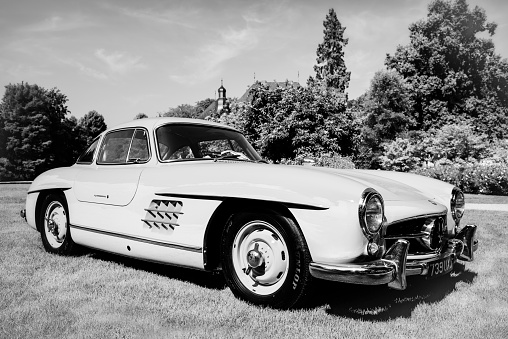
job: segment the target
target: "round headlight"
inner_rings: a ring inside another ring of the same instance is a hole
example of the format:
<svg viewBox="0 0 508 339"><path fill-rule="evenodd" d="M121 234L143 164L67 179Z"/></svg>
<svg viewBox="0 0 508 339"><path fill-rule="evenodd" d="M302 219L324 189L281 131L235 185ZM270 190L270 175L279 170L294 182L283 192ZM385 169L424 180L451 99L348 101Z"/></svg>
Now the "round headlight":
<svg viewBox="0 0 508 339"><path fill-rule="evenodd" d="M452 195L450 203L450 209L452 216L456 223L458 223L462 217L464 213L465 207L465 200L464 195L461 190L455 187L452 191Z"/></svg>
<svg viewBox="0 0 508 339"><path fill-rule="evenodd" d="M367 236L371 236L376 234L380 230L384 220L384 204L381 195L372 189L367 189L363 193L359 208L359 213L360 223L364 232Z"/></svg>

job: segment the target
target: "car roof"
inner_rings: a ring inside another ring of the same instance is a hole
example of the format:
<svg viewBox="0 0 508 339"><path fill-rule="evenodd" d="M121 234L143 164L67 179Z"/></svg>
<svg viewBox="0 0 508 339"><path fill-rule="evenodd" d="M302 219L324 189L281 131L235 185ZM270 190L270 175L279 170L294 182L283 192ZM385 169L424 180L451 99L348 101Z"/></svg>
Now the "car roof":
<svg viewBox="0 0 508 339"><path fill-rule="evenodd" d="M224 128L232 130L237 131L236 129L230 126L225 125L206 120L200 119L196 119L173 117L159 117L155 118L150 118L136 119L116 126L108 129L106 132L113 130L124 128L135 127L143 127L149 130L153 130L158 127L162 125L169 124L190 124L204 126L208 126Z"/></svg>

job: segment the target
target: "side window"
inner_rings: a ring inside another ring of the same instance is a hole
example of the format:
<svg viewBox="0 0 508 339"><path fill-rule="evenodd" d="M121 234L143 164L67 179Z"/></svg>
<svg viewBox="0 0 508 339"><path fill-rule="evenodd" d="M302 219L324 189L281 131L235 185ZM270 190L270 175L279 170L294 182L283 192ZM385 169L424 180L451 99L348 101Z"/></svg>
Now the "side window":
<svg viewBox="0 0 508 339"><path fill-rule="evenodd" d="M134 133L134 129L129 130L124 130L108 133L105 137L101 151L99 155L98 162L111 164L126 163L130 142Z"/></svg>
<svg viewBox="0 0 508 339"><path fill-rule="evenodd" d="M104 138L99 154L97 163L102 164L125 164L131 162L146 162L149 158L149 152L148 139L146 131L142 129L126 129L108 133Z"/></svg>
<svg viewBox="0 0 508 339"><path fill-rule="evenodd" d="M85 152L80 155L77 161L78 164L91 164L93 161L93 157L99 141L98 137L87 149Z"/></svg>
<svg viewBox="0 0 508 339"><path fill-rule="evenodd" d="M137 129L134 134L132 141L131 146L128 157L128 161L139 161L143 162L148 160L149 158L148 144L147 135L146 131L141 129Z"/></svg>

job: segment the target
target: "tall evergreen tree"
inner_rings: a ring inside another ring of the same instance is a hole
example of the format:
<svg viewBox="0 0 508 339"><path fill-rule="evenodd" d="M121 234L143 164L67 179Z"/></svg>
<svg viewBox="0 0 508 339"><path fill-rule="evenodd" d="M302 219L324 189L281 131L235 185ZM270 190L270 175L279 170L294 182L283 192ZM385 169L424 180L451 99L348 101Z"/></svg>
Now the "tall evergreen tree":
<svg viewBox="0 0 508 339"><path fill-rule="evenodd" d="M399 46L393 56L387 55L385 63L388 68L394 69L402 75L411 88L411 95L416 129L426 130L458 121L469 121L479 131L488 133L491 138L505 137L508 124L508 62L494 53L494 45L491 39L481 37L480 34L495 34L496 24L488 21L484 10L478 7L470 10L466 0L435 0L429 5L427 18L410 25L410 43L405 46Z"/></svg>
<svg viewBox="0 0 508 339"><path fill-rule="evenodd" d="M316 73L316 80L325 82L326 86L338 89L343 94L348 87L350 79L350 72L348 72L344 61L344 53L343 48L348 44L348 39L343 37L345 29L337 18L336 12L331 8L324 22L324 37L323 42L318 45L317 52L317 65L313 66Z"/></svg>

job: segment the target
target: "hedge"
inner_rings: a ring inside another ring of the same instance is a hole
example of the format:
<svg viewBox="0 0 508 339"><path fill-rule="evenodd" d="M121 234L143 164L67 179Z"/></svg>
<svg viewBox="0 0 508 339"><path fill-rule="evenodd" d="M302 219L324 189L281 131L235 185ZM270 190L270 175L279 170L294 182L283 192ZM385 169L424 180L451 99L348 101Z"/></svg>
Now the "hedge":
<svg viewBox="0 0 508 339"><path fill-rule="evenodd" d="M493 164L489 165L474 163L476 164L454 165L439 166L431 168L421 168L411 171L414 173L438 179L452 184L458 187L465 193L495 195L508 195L508 165L504 164Z"/></svg>

